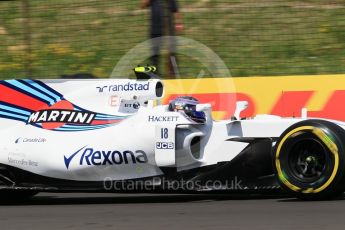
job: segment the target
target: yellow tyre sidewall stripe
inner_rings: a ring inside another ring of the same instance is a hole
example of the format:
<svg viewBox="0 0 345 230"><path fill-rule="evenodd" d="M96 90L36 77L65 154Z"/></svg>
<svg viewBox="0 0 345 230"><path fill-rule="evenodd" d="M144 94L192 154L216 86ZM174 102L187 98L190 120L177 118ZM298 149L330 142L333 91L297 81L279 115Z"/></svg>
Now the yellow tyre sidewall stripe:
<svg viewBox="0 0 345 230"><path fill-rule="evenodd" d="M339 166L339 156L338 149L335 143L319 128L311 126L302 126L294 129L288 132L281 140L277 148L275 162L278 176L282 183L292 190L297 192L303 189L295 185L291 184L285 176L281 169L280 162L279 158L282 147L286 140L292 135L298 132L303 131L310 131L318 137L328 148L334 156L334 167L331 175L327 181L320 187L316 189L310 188L303 190L302 193L318 193L322 191L328 187L333 181L336 176Z"/></svg>

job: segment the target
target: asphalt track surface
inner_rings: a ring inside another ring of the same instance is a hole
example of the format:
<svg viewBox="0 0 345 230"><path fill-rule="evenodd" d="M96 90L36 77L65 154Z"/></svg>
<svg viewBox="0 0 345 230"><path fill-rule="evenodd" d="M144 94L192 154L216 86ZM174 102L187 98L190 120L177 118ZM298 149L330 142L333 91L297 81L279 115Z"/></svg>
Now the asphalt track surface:
<svg viewBox="0 0 345 230"><path fill-rule="evenodd" d="M64 194L43 193L24 203L0 204L0 230L21 229L49 230L62 229L152 229L261 229L265 230L274 229L341 229L345 229L345 197L332 201L304 202L291 198L284 197L260 196L198 195L168 195L134 194Z"/></svg>

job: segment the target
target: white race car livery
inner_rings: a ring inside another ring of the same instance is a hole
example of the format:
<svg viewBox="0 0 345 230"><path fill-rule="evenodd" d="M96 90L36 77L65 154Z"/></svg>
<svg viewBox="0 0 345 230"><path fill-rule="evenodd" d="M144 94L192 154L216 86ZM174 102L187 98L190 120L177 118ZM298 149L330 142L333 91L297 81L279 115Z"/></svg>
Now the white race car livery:
<svg viewBox="0 0 345 230"><path fill-rule="evenodd" d="M219 190L233 191L256 191L268 189L278 189L303 199L321 199L333 197L344 191L345 181L345 125L340 122L321 119L310 119L306 117L285 119L270 115L258 115L253 118L242 118L239 113L246 108L247 102L238 102L234 116L231 120L216 121L212 120L212 106L208 104L200 104L197 98L186 96L176 98L167 105L160 105L160 100L164 95L164 84L160 79L145 79L71 80L0 80L0 190L5 191L15 190L27 195L42 191L105 191L105 181L128 183L132 181L146 182L156 178L160 179L150 184L159 190L164 188L163 180L170 181L180 180L197 185L187 189L196 192ZM228 181L241 181L241 186L226 186ZM219 186L214 186L210 181L217 181ZM186 189L182 184L181 190Z"/></svg>

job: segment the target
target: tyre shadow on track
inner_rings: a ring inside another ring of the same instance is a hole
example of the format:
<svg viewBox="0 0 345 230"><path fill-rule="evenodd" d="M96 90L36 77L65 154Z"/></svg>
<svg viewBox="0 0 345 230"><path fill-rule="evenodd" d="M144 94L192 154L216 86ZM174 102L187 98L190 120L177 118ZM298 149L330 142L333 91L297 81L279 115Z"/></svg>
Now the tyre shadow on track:
<svg viewBox="0 0 345 230"><path fill-rule="evenodd" d="M301 200L297 198L289 197L287 197L282 199L276 200L279 202L289 203L289 202L293 203L294 202L322 202L339 201L345 201L345 194L339 197L328 200L327 199L323 200L313 200L307 201L309 200Z"/></svg>
<svg viewBox="0 0 345 230"><path fill-rule="evenodd" d="M134 194L114 194L113 196L109 194L104 195L100 194L92 195L84 193L77 197L78 194L62 194L44 193L46 194L36 196L28 200L14 200L0 201L0 206L6 206L8 205L12 206L19 205L17 206L34 205L78 205L101 204L129 204L152 203L174 203L197 202L209 202L229 200L254 200L277 199L287 197L283 195L253 195L213 194Z"/></svg>

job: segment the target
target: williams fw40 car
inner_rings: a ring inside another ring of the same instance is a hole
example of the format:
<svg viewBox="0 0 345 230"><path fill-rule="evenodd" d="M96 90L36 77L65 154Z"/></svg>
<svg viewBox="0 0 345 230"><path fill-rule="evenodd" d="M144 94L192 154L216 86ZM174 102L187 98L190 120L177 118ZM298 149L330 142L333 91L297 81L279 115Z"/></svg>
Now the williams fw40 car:
<svg viewBox="0 0 345 230"><path fill-rule="evenodd" d="M212 108L210 104L200 104L197 99L187 96L177 98L166 105L160 105L159 100L164 96L164 84L158 79L140 77L140 79L78 80L0 80L0 196L10 195L19 198L29 197L41 191L58 192L91 191L95 192L114 191L128 192L159 191L205 192L210 191L233 192L255 192L275 189L287 192L296 197L307 200L330 199L343 193L345 184L345 123L321 119L308 119L305 115L300 118L288 119L270 115L258 115L254 118L246 119L239 117L240 112L246 108L247 102L237 102L237 108L232 120L214 121L211 114ZM137 68L138 76L143 76L144 68Z"/></svg>

